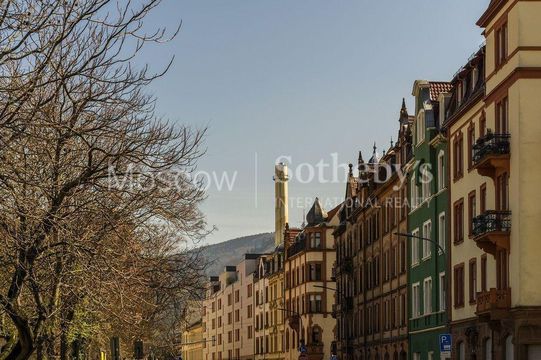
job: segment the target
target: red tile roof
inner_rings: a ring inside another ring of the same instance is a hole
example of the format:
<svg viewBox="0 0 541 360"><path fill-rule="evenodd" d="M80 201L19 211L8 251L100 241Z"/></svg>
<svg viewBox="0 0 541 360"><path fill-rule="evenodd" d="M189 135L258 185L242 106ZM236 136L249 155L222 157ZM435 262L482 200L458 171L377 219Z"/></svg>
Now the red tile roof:
<svg viewBox="0 0 541 360"><path fill-rule="evenodd" d="M430 82L430 99L433 101L437 101L440 93L444 93L449 92L452 90L452 84L447 82Z"/></svg>

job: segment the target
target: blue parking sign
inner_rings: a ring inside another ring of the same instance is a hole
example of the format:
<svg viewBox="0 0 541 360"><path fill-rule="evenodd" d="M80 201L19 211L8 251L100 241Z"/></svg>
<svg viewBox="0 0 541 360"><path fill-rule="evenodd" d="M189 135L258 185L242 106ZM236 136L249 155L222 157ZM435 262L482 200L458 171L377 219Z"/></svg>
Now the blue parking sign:
<svg viewBox="0 0 541 360"><path fill-rule="evenodd" d="M439 337L440 348L440 352L451 352L452 341L452 337L451 334L440 334Z"/></svg>

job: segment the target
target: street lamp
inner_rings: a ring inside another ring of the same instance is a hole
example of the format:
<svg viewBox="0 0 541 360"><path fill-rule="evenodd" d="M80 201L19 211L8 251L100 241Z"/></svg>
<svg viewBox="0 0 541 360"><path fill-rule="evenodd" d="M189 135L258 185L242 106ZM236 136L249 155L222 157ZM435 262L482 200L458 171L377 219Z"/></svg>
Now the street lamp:
<svg viewBox="0 0 541 360"><path fill-rule="evenodd" d="M409 233L405 233L395 232L394 235L401 236L405 237L409 239L418 239L429 242L437 246L437 247L443 256L444 261L443 263L445 271L445 283L440 285L438 281L439 286L443 286L445 293L445 298L446 298L445 302L448 303L447 299L448 295L447 288L447 272L448 274L447 259L445 249L437 242L431 239ZM435 261L435 279L439 278L438 267L438 257L436 254ZM450 320L448 310L450 306L445 306L445 310L447 314L446 324L448 329L450 324Z"/></svg>
<svg viewBox="0 0 541 360"><path fill-rule="evenodd" d="M429 242L437 246L438 248L442 253L443 254L445 254L445 251L441 245L437 242L431 239L423 237L409 233L405 233L395 232L394 235L401 236L408 238L414 238Z"/></svg>

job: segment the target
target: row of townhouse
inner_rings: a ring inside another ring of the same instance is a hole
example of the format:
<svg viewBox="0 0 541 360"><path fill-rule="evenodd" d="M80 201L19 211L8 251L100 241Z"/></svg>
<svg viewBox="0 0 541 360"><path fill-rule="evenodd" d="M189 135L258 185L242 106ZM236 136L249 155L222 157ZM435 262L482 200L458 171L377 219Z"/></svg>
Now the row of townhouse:
<svg viewBox="0 0 541 360"><path fill-rule="evenodd" d="M203 325L204 360L241 359L292 359L299 357L319 360L336 355L341 359L496 359L541 359L541 288L537 277L541 268L541 243L536 239L541 230L541 165L537 157L541 142L541 0L492 0L477 24L484 29L485 43L448 82L419 80L413 83L414 111L410 116L404 100L397 121L398 137L380 157L375 149L367 162L359 152L357 170L350 166L344 200L340 206L326 212L317 198L302 227L289 227L287 212L287 166L280 164L276 166L275 250L268 254L247 254L240 265L228 267L219 277L212 277L204 307ZM451 334L450 352L441 352L440 335Z"/></svg>
<svg viewBox="0 0 541 360"><path fill-rule="evenodd" d="M276 218L275 247L272 252L264 254L245 254L242 262L235 266L227 266L222 274L210 277L206 297L203 302L202 321L203 338L202 345L204 360L224 360L228 359L243 360L294 360L302 352L308 360L321 360L330 358L335 337L335 320L332 315L334 301L335 285L332 275L332 269L336 259L333 232L338 223L338 206L326 213L317 198L306 217L306 224L298 228L289 227L287 207L287 185L288 181L287 166L278 163L275 168Z"/></svg>
<svg viewBox="0 0 541 360"><path fill-rule="evenodd" d="M404 103L400 112L398 141L380 158L375 153L367 163L359 156L359 176L350 171L344 205L340 212L340 224L335 231L337 254L337 351L343 359L524 359L541 359L541 289L539 280L541 244L537 238L541 232L541 165L538 156L541 142L541 2L522 0L492 0L477 24L484 30L485 43L448 82L415 81L412 93L415 100L415 113L410 117ZM452 334L451 352L440 353L440 334Z"/></svg>

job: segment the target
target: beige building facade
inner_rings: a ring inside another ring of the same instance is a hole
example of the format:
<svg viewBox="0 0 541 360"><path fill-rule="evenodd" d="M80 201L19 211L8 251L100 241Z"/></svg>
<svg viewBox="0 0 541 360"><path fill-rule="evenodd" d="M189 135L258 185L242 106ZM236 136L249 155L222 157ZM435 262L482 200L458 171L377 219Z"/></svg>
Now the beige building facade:
<svg viewBox="0 0 541 360"><path fill-rule="evenodd" d="M485 31L486 46L473 56L455 77L445 120L449 138L449 152L451 156L450 179L450 204L452 219L450 234L453 243L451 251L451 283L453 359L541 359L541 290L539 283L541 245L537 238L541 230L541 193L538 189L541 171L537 153L541 145L541 103L538 98L541 91L541 34L539 23L541 16L541 2L520 0L493 0L478 22Z"/></svg>
<svg viewBox="0 0 541 360"><path fill-rule="evenodd" d="M202 323L201 318L195 322L191 324L183 331L182 335L181 350L182 360L203 360L204 339L204 335Z"/></svg>
<svg viewBox="0 0 541 360"><path fill-rule="evenodd" d="M285 330L285 359L289 360L298 359L300 347L305 347L307 358L311 360L330 359L335 340L336 320L332 315L335 294L336 284L332 277L333 266L336 260L336 253L333 232L338 223L338 207L326 214L317 198L307 216L307 225L301 229L286 229L286 239L292 239L286 243L285 278L285 308L284 312L288 323Z"/></svg>
<svg viewBox="0 0 541 360"><path fill-rule="evenodd" d="M204 360L224 360L228 359L243 360L249 360L254 359L254 307L255 303L254 290L254 278L260 255L254 254L245 254L242 262L236 266L227 266L222 274L218 277L211 277L206 298L203 303L203 322L205 346L204 351Z"/></svg>

